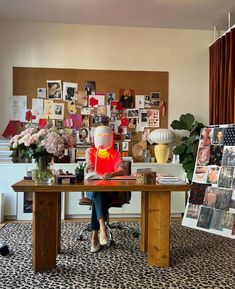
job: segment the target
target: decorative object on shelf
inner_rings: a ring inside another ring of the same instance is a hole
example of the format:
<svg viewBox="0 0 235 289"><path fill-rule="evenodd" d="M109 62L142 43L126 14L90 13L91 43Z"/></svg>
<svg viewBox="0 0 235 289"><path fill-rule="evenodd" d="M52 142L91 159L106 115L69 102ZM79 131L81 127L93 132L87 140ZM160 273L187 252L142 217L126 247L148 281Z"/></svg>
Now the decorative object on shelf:
<svg viewBox="0 0 235 289"><path fill-rule="evenodd" d="M151 160L151 155L149 150L144 150L143 153L144 158L144 162L150 162Z"/></svg>
<svg viewBox="0 0 235 289"><path fill-rule="evenodd" d="M156 161L159 163L167 163L170 153L170 151L169 144L173 142L174 140L174 134L172 130L161 128L153 130L148 136L147 139L150 143L150 144L155 143L157 143L154 148L155 158L156 156Z"/></svg>
<svg viewBox="0 0 235 289"><path fill-rule="evenodd" d="M44 128L40 129L33 127L27 128L18 135L15 135L10 141L10 148L13 150L18 150L21 154L22 158L34 158L35 160L36 168L32 175L33 180L40 182L51 182L53 179L53 174L50 168L50 164L54 156L55 157L62 158L66 149L73 147L76 143L76 134L70 129L60 129L50 126L48 128Z"/></svg>
<svg viewBox="0 0 235 289"><path fill-rule="evenodd" d="M134 161L137 162L143 162L144 158L144 150L148 149L147 148L147 142L145 141L140 141L134 145L132 149L132 156Z"/></svg>
<svg viewBox="0 0 235 289"><path fill-rule="evenodd" d="M186 114L182 114L179 119L180 120L174 120L170 125L173 129L178 130L184 130L188 132L187 136L185 136L181 138L182 143L179 145L175 146L173 150L173 154L178 155L179 155L179 159L187 175L187 178L190 183L192 182L193 175L195 164L197 151L199 142L200 132L201 130L204 126L204 124L199 122L195 120L195 118L192 114L188 113Z"/></svg>

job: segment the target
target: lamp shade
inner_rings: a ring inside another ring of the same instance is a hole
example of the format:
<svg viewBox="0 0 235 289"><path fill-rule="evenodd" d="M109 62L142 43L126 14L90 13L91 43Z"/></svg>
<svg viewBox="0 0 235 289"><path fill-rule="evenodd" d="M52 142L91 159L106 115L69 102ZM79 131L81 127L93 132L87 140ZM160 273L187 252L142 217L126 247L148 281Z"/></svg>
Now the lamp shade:
<svg viewBox="0 0 235 289"><path fill-rule="evenodd" d="M159 128L152 131L148 136L148 140L150 143L167 144L172 143L174 140L174 136L175 138L173 131L168 129L163 128Z"/></svg>

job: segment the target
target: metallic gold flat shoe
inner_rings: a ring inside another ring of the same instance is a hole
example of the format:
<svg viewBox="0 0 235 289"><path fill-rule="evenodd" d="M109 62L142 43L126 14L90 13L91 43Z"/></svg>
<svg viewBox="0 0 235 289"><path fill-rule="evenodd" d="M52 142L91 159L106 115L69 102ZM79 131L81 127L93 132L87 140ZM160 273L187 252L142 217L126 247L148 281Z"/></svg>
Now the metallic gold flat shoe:
<svg viewBox="0 0 235 289"><path fill-rule="evenodd" d="M105 246L109 243L108 242L107 238L102 238L100 235L99 237L100 245Z"/></svg>
<svg viewBox="0 0 235 289"><path fill-rule="evenodd" d="M90 249L91 253L95 253L99 251L101 247L99 242L97 245L91 245L91 251Z"/></svg>

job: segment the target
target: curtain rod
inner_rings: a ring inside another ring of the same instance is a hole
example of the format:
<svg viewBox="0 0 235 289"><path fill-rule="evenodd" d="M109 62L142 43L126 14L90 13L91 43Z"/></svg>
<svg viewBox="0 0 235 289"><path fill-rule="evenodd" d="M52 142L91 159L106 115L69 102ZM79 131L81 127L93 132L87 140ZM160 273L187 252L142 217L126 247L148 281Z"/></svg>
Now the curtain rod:
<svg viewBox="0 0 235 289"><path fill-rule="evenodd" d="M209 47L213 45L218 39L223 37L225 35L227 35L225 34L231 31L231 29L235 28L235 24L232 26L221 35L211 43ZM214 30L214 34L215 34L216 28L215 26Z"/></svg>

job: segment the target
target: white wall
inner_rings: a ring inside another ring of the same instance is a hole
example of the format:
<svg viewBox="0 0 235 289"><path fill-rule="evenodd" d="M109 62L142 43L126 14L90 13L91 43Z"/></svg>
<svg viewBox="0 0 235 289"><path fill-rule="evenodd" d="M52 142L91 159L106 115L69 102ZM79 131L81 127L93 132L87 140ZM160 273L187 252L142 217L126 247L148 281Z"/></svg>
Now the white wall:
<svg viewBox="0 0 235 289"><path fill-rule="evenodd" d="M8 99L12 94L12 66L31 67L45 67L91 69L143 70L148 71L169 71L169 124L183 113L192 112L199 121L208 123L209 117L209 104L208 100L209 84L209 44L213 41L213 31L179 30L167 29L97 26L40 23L0 23L0 37L1 41L0 48L0 113L1 117L0 128L1 135L8 122Z"/></svg>

